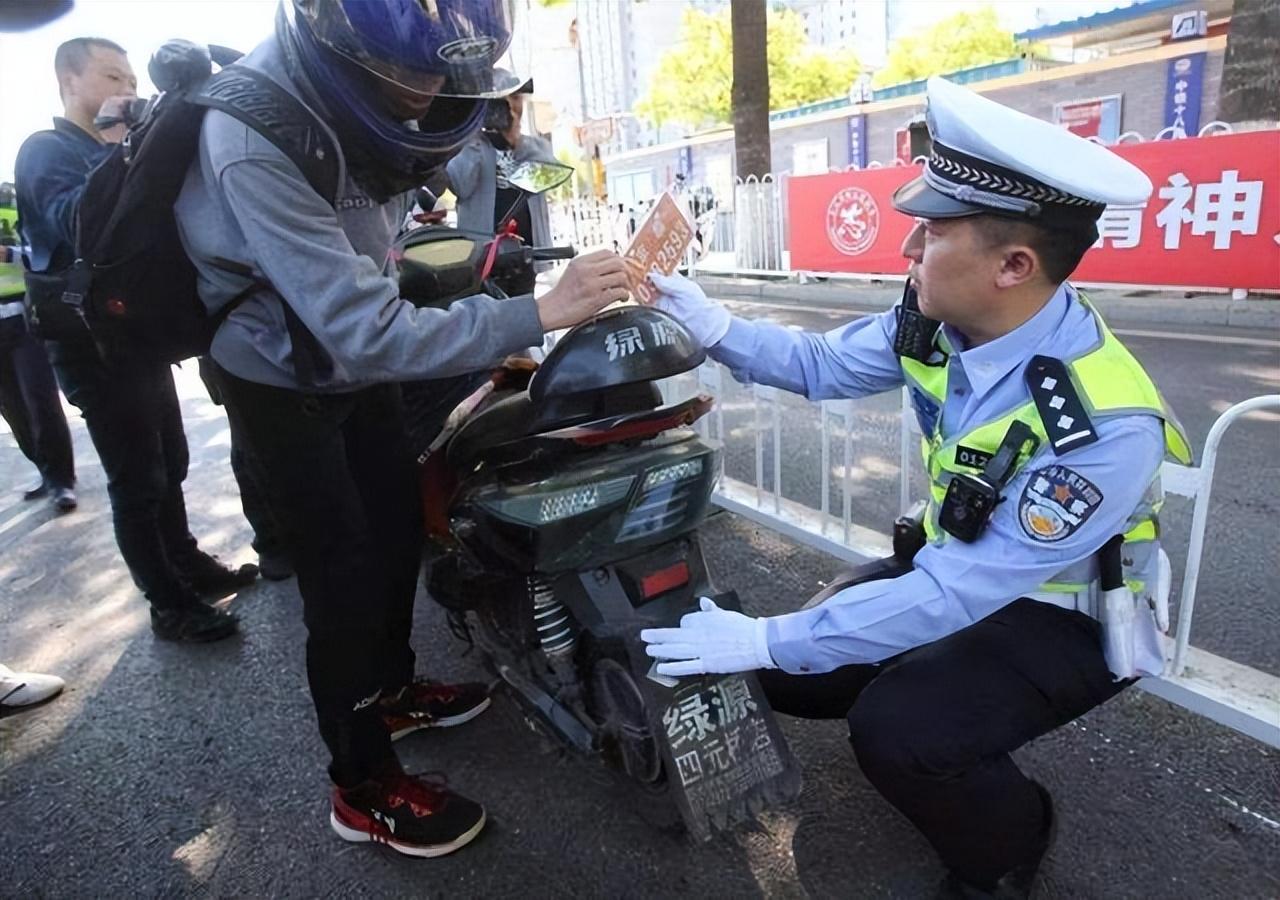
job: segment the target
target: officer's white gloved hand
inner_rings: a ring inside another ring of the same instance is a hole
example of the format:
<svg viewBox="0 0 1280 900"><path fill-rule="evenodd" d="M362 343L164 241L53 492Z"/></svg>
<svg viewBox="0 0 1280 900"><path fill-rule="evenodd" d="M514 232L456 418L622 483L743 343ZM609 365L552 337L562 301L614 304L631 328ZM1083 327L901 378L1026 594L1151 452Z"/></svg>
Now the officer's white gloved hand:
<svg viewBox="0 0 1280 900"><path fill-rule="evenodd" d="M672 676L696 675L714 673L731 673L777 667L769 652L767 638L767 619L750 617L740 613L720 609L710 598L700 598L700 611L683 616L678 628L643 629L640 637L647 643L646 654L660 660L674 660L657 664L657 674Z"/></svg>
<svg viewBox="0 0 1280 900"><path fill-rule="evenodd" d="M678 319L704 347L711 347L722 339L730 326L731 314L718 302L708 298L698 284L680 274L664 275L651 271L647 277L660 292L655 304L658 308Z"/></svg>

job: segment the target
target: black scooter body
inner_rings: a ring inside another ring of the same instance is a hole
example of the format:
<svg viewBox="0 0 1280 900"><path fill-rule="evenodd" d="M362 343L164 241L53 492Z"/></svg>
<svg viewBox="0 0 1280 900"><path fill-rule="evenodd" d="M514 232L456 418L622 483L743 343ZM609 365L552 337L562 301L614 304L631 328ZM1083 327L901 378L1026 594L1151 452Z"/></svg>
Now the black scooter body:
<svg viewBox="0 0 1280 900"><path fill-rule="evenodd" d="M737 594L713 589L697 535L721 469L721 448L689 427L713 404L707 396L664 407L656 382L701 365L706 352L680 323L656 309L630 306L607 311L567 332L526 383L491 388L490 374L405 385L406 410L423 468L427 520L439 523L430 541L427 584L432 598L448 609L454 630L474 642L526 711L565 744L604 763L643 788L643 796L666 795L698 839L799 793L799 773L753 674L670 679L655 676L638 634L643 627L672 627L706 595L736 610ZM401 296L421 305L444 307L456 299L482 292L501 297L505 275L517 280L535 259L572 251L532 251L505 237L495 247L445 226L427 226L402 238ZM489 394L464 422L444 422L450 411L477 391ZM488 259L491 277L479 279Z"/></svg>

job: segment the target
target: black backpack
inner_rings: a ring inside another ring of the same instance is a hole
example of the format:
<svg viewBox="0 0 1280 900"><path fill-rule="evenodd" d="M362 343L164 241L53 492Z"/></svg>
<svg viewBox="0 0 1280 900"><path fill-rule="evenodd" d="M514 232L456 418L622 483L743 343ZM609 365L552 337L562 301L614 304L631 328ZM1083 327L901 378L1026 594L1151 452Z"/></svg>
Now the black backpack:
<svg viewBox="0 0 1280 900"><path fill-rule="evenodd" d="M176 362L206 353L217 327L242 300L263 285L255 282L211 316L198 296L195 268L181 243L173 208L195 155L205 111L219 109L248 125L283 151L331 206L337 193L338 155L327 132L308 109L265 74L231 63L239 54L212 47L224 67L214 76L208 49L186 42L173 42L158 51L148 70L162 93L148 102L123 142L90 174L78 206L77 261L69 270L36 278L59 283L42 288L29 284L36 327L41 336L58 339L83 339L85 326L104 357ZM285 314L302 378L312 378L318 345L286 302ZM251 268L242 262L222 260L217 263L235 274L251 276Z"/></svg>

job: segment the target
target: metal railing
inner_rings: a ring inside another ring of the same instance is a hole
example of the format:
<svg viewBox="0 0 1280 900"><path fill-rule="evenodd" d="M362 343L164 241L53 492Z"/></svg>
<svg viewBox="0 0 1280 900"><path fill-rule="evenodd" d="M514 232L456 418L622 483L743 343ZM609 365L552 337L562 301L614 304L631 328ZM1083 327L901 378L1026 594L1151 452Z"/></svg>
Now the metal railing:
<svg viewBox="0 0 1280 900"><path fill-rule="evenodd" d="M1211 427L1206 439L1201 465L1197 468L1166 464L1162 471L1167 490L1195 500L1186 565L1180 595L1180 612L1171 673L1177 677L1185 673L1191 629L1208 518L1209 504L1219 445L1227 429L1243 415L1261 409L1280 409L1280 395L1263 395L1237 403L1221 414Z"/></svg>

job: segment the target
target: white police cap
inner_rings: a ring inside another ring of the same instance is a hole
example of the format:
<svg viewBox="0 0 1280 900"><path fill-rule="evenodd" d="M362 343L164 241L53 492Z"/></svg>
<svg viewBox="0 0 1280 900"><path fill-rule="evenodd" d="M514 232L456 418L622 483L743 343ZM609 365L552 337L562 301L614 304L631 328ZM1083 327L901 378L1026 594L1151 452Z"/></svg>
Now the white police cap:
<svg viewBox="0 0 1280 900"><path fill-rule="evenodd" d="M1109 204L1136 204L1147 200L1153 188L1149 179L1139 169L1106 148L1078 136L1057 125L1025 115L937 76L927 81L927 122L933 146L922 176L896 190L893 205L902 212L922 218L953 218L987 212L1053 225L1092 224Z"/></svg>

